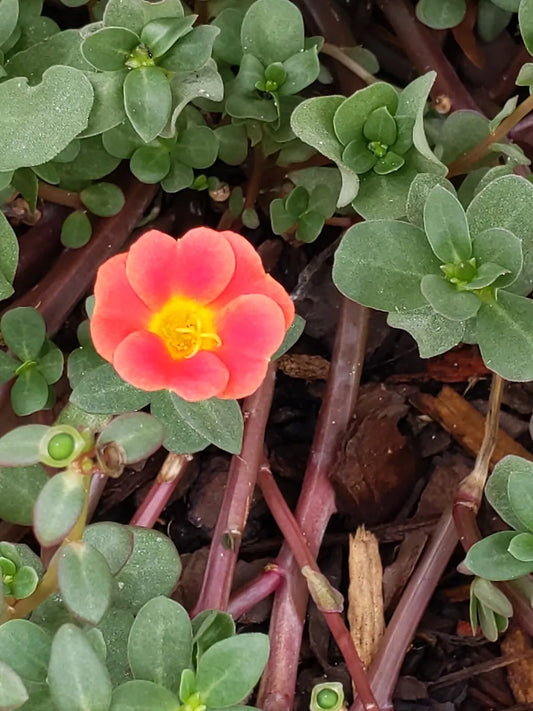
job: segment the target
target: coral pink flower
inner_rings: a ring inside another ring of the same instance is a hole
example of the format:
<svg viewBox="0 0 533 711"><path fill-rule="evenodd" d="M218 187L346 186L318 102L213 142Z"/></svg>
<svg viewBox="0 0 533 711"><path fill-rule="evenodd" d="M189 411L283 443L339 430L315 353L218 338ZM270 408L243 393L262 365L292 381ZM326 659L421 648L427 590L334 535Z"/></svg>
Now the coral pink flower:
<svg viewBox="0 0 533 711"><path fill-rule="evenodd" d="M126 382L146 391L170 390L188 401L197 401L216 396L220 398L241 398L254 392L263 380L270 358L280 345L294 317L294 306L284 288L264 271L259 255L244 237L229 231L218 232L202 226L191 230L178 240L154 229L139 237L127 253L112 257L99 268L95 285L95 304L91 322L91 334L96 351L114 366L117 372Z"/></svg>

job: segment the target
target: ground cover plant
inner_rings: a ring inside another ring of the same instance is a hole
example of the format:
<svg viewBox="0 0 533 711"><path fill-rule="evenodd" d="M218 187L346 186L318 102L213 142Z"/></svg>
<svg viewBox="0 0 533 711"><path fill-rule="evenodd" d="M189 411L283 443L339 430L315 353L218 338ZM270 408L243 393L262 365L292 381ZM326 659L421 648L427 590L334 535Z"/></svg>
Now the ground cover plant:
<svg viewBox="0 0 533 711"><path fill-rule="evenodd" d="M0 0L0 401L0 709L67 711L288 709L526 708L533 703L528 635L533 634L533 470L528 421L533 412L533 187L530 172L533 0L318 2L311 0ZM508 678L476 685L477 675L497 666L509 666ZM425 654L408 651L415 635Z"/></svg>

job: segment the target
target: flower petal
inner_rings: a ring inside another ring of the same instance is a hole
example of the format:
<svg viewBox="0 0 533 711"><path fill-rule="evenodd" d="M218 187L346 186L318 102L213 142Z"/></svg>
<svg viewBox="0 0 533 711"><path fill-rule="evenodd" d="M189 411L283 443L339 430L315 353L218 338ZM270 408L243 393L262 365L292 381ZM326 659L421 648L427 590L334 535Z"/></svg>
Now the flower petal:
<svg viewBox="0 0 533 711"><path fill-rule="evenodd" d="M283 286L265 272L260 256L251 244L242 236L231 231L223 231L219 233L231 246L235 254L236 266L231 280L219 298L213 305L214 309L224 306L237 297L243 294L263 294L274 300L282 309L285 319L285 330L289 327L294 319L295 308L292 301Z"/></svg>
<svg viewBox="0 0 533 711"><path fill-rule="evenodd" d="M217 321L217 331L222 341L221 347L216 351L217 355L227 366L230 374L226 387L219 396L223 398L239 398L249 395L259 387L265 375L270 358L280 345L285 333L285 319L282 310L275 301L264 295L252 294L238 297L225 307Z"/></svg>
<svg viewBox="0 0 533 711"><path fill-rule="evenodd" d="M146 331L139 331L130 335L120 344L115 353L113 364L118 374L127 382L142 390L151 391L166 389L171 390L186 400L195 401L206 399L215 396L225 388L229 375L227 367L212 351L201 351L189 359L173 360L160 338L154 334Z"/></svg>
<svg viewBox="0 0 533 711"><path fill-rule="evenodd" d="M232 277L235 267L235 257L233 251L224 239L220 238L219 233L208 228L201 227L188 231L181 239L177 240L157 230L151 230L140 237L130 248L127 263L127 274L134 290L147 305L154 310L158 310L174 295L186 296L202 304L210 302L222 292Z"/></svg>
<svg viewBox="0 0 533 711"><path fill-rule="evenodd" d="M128 281L126 274L126 266L127 254L120 254L113 257L100 266L98 270L94 289L95 301L94 311L90 321L90 327L91 335L95 349L105 360L112 361L114 351L121 341L129 334L145 327L151 315L146 306L135 293Z"/></svg>

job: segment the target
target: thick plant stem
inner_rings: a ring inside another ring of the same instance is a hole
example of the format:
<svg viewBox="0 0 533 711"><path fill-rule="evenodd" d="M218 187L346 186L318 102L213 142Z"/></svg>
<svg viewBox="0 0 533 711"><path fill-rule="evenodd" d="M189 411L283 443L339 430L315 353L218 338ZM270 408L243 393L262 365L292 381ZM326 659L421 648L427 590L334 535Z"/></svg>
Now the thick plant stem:
<svg viewBox="0 0 533 711"><path fill-rule="evenodd" d="M322 575L314 557L313 557L293 515L286 503L266 463L259 469L258 482L266 502L283 535L291 550L292 554L301 570L307 567L320 576ZM321 611L342 654L356 689L363 703L365 711L373 711L379 709L368 682L364 667L340 612L321 608Z"/></svg>
<svg viewBox="0 0 533 711"><path fill-rule="evenodd" d="M142 503L130 521L130 525L148 528L152 528L161 514L168 502L172 494L181 480L192 457L188 455L169 453L166 458L161 469Z"/></svg>
<svg viewBox="0 0 533 711"><path fill-rule="evenodd" d="M243 531L246 523L260 463L263 457L264 434L272 400L276 368L275 363L271 363L261 387L252 395L245 400L243 407L244 421L244 437L241 453L232 458L224 496L212 540L200 595L192 614L195 615L206 609L227 609L233 580L233 576L238 555Z"/></svg>
<svg viewBox="0 0 533 711"><path fill-rule="evenodd" d="M449 169L448 178L467 173L474 165L488 154L491 145L503 139L511 129L533 110L533 95L531 95L520 103L510 115L502 121L498 127L493 131L481 142L467 153L450 164Z"/></svg>
<svg viewBox="0 0 533 711"><path fill-rule="evenodd" d="M458 487L453 510L446 510L442 515L432 536L431 540L407 586L386 630L375 658L370 668L370 682L382 711L392 709L392 696L405 654L415 633L422 615L456 546L460 535L462 544L473 542L474 531L477 527L475 520L498 430L499 410L503 388L503 380L494 373L489 402L489 410L486 418L484 437L472 472ZM350 711L362 711L363 707L360 701L356 699ZM458 520L456 512L459 501L461 514Z"/></svg>
<svg viewBox="0 0 533 711"><path fill-rule="evenodd" d="M404 0L378 0L377 3L400 40L404 49L420 74L424 74L430 70L435 70L437 74L431 93L434 101L439 104L453 110L464 109L479 111L478 107L462 83L440 46L435 40L433 32L417 20L411 6Z"/></svg>
<svg viewBox="0 0 533 711"><path fill-rule="evenodd" d="M357 396L364 357L366 338L367 310L352 301L343 298L330 372L300 496L295 513L296 520L308 544L312 557L317 557L326 526L335 508L335 497L329 474L337 456L340 443L350 421ZM283 544L277 563L287 572L287 581L276 592L270 626L271 654L260 686L258 705L266 711L292 711L299 655L308 595L307 586L287 544Z"/></svg>
<svg viewBox="0 0 533 711"><path fill-rule="evenodd" d="M266 598L276 591L283 582L285 578L285 573L277 564L273 563L266 566L265 570L256 578L246 585L238 589L236 593L232 596L229 602L227 611L236 620Z"/></svg>

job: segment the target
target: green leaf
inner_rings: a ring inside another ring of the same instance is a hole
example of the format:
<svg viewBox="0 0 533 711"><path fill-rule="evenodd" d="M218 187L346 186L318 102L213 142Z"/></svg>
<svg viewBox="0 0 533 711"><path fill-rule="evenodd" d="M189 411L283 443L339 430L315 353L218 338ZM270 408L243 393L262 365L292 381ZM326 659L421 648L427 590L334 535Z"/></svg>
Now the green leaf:
<svg viewBox="0 0 533 711"><path fill-rule="evenodd" d="M333 274L334 283L344 295L364 305L387 311L409 311L424 306L426 302L420 291L420 284L423 277L429 273L439 273L439 262L433 254L421 229L405 222L382 220L357 223L347 231L336 253Z"/></svg>
<svg viewBox="0 0 533 711"><path fill-rule="evenodd" d="M100 522L86 526L83 536L83 541L90 544L93 548L100 552L106 561L112 574L115 575L125 564L129 558L133 550L133 534L129 528L113 522Z"/></svg>
<svg viewBox="0 0 533 711"><path fill-rule="evenodd" d="M454 27L461 23L466 12L466 4L465 0L434 0L419 0L416 7L416 15L419 20L426 25L434 29L445 29Z"/></svg>
<svg viewBox="0 0 533 711"><path fill-rule="evenodd" d="M500 290L497 295L497 299L482 304L477 317L477 337L483 359L488 368L493 370L506 379L516 381L528 381L533 379L533 300Z"/></svg>
<svg viewBox="0 0 533 711"><path fill-rule="evenodd" d="M201 657L198 663L196 678L196 686L202 700L208 707L221 708L237 704L249 694L259 679L267 662L269 653L269 641L266 635L255 633L247 633L231 637L218 642L209 648Z"/></svg>
<svg viewBox="0 0 533 711"><path fill-rule="evenodd" d="M95 69L102 71L117 71L125 68L126 62L134 48L140 44L140 39L137 34L123 27L105 27L88 35L82 43L81 50L84 57Z"/></svg>
<svg viewBox="0 0 533 711"><path fill-rule="evenodd" d="M309 208L309 195L306 189L301 186L297 186L290 193L285 200L285 208L290 215L297 217L304 213Z"/></svg>
<svg viewBox="0 0 533 711"><path fill-rule="evenodd" d="M49 385L57 382L60 378L63 371L64 359L62 351L54 344L51 341L47 340L38 358L37 365L39 371Z"/></svg>
<svg viewBox="0 0 533 711"><path fill-rule="evenodd" d="M248 141L244 125L240 124L230 124L217 127L214 132L218 140L219 148L218 155L220 159L229 165L239 165L245 160L248 153Z"/></svg>
<svg viewBox="0 0 533 711"><path fill-rule="evenodd" d="M0 627L0 662L10 665L13 671L20 677L23 682L45 683L46 681L51 645L51 639L48 633L36 624L26 620L15 619L3 623Z"/></svg>
<svg viewBox="0 0 533 711"><path fill-rule="evenodd" d="M85 212L79 211L74 211L65 219L61 228L61 241L64 246L75 249L79 248L87 244L91 237L92 233L92 226L90 220Z"/></svg>
<svg viewBox="0 0 533 711"><path fill-rule="evenodd" d="M455 195L455 190L452 184L447 180L438 175L430 173L418 173L411 183L408 194L406 210L407 217L410 222L420 227L424 227L424 208L428 196L435 186L439 185Z"/></svg>
<svg viewBox="0 0 533 711"><path fill-rule="evenodd" d="M114 687L130 679L131 676L127 659L127 644L129 632L134 618L131 612L119 609L111 608L99 624L97 629L102 633L107 649L106 664L112 683Z"/></svg>
<svg viewBox="0 0 533 711"><path fill-rule="evenodd" d="M165 430L165 438L163 444L166 449L172 452L187 454L203 450L209 444L209 440L204 437L191 427L177 411L172 394L168 391L162 391L157 393L152 397L151 404L151 412L155 416L163 423Z"/></svg>
<svg viewBox="0 0 533 711"><path fill-rule="evenodd" d="M57 474L50 478L41 491L36 502L34 512L34 526L35 534L41 544L45 546L51 546L61 542L66 535L71 531L82 511L85 498L84 477L79 472L65 471Z"/></svg>
<svg viewBox="0 0 533 711"><path fill-rule="evenodd" d="M51 159L67 146L74 137L86 127L93 100L93 92L91 84L82 72L71 67L55 66L47 70L43 75L41 84L35 87L29 87L25 79L21 78L10 79L0 84L0 104L5 107L0 116L0 171L11 170L24 166L38 165ZM65 106L69 107L68 111L63 110Z"/></svg>
<svg viewBox="0 0 533 711"><path fill-rule="evenodd" d="M19 251L17 238L14 232L2 211L0 211L0 300L9 297L13 292L12 284L15 274L18 262L18 255Z"/></svg>
<svg viewBox="0 0 533 711"><path fill-rule="evenodd" d="M375 110L381 108L386 108L391 115L395 114L398 103L398 94L391 85L383 82L378 82L358 91L343 101L335 113L334 120L334 127L335 133L340 142L345 146L353 140L360 138L363 134L363 130L368 119Z"/></svg>
<svg viewBox="0 0 533 711"><path fill-rule="evenodd" d="M296 6L287 0L257 0L248 10L244 17L241 28L241 40L243 52L252 54L260 60L265 66L278 61L282 62L304 49L304 23L300 12Z"/></svg>
<svg viewBox="0 0 533 711"><path fill-rule="evenodd" d="M508 484L511 473L516 471L530 477L533 477L533 464L522 458L514 455L508 455L498 462L488 480L485 490L486 497L490 504L504 521L513 528L519 531L527 530L524 525L516 515L513 510L510 503L508 491Z"/></svg>
<svg viewBox="0 0 533 711"><path fill-rule="evenodd" d="M529 54L533 54L533 0L522 0L520 3L518 13L519 26L523 41Z"/></svg>
<svg viewBox="0 0 533 711"><path fill-rule="evenodd" d="M165 688L159 685L149 681L139 680L133 680L121 685L114 690L111 704L110 711L175 711L179 706L177 697Z"/></svg>
<svg viewBox="0 0 533 711"><path fill-rule="evenodd" d="M510 542L508 550L511 555L521 561L528 562L533 561L533 533L525 532L524 533L520 533Z"/></svg>
<svg viewBox="0 0 533 711"><path fill-rule="evenodd" d="M35 211L37 203L38 191L38 179L36 174L30 168L19 168L14 172L11 182L12 186L17 190L28 203L31 210Z"/></svg>
<svg viewBox="0 0 533 711"><path fill-rule="evenodd" d="M103 430L99 436L97 442L98 447L103 444L110 442L116 442L123 452L125 463L130 464L143 460L159 449L164 439L164 428L157 418L143 412L125 414L113 419Z"/></svg>
<svg viewBox="0 0 533 711"><path fill-rule="evenodd" d="M71 402L87 412L110 414L119 414L132 410L139 410L146 406L150 401L152 394L137 389L122 380L110 364L106 363L88 372L78 385L74 389L71 395Z"/></svg>
<svg viewBox="0 0 533 711"><path fill-rule="evenodd" d="M112 688L108 673L103 663L82 631L72 624L65 624L58 631L53 640L48 675L48 682L53 702L60 711L108 711L111 703Z"/></svg>
<svg viewBox="0 0 533 711"><path fill-rule="evenodd" d="M171 398L178 413L188 425L201 435L220 448L233 454L237 454L241 451L243 430L243 420L241 410L236 400L224 400L213 398L198 402L188 402L171 392Z"/></svg>
<svg viewBox="0 0 533 711"><path fill-rule="evenodd" d="M101 182L90 186L84 189L80 193L80 199L85 206L93 213L101 217L109 217L118 213L124 205L125 201L124 195L120 187L114 184L105 182Z"/></svg>
<svg viewBox="0 0 533 711"><path fill-rule="evenodd" d="M0 46L4 44L10 37L16 28L19 15L19 0L0 0Z"/></svg>
<svg viewBox="0 0 533 711"><path fill-rule="evenodd" d="M15 375L17 368L22 364L17 360L7 355L4 351L0 351L0 383L4 383L12 379Z"/></svg>
<svg viewBox="0 0 533 711"><path fill-rule="evenodd" d="M445 280L442 275L432 274L428 274L422 278L421 285L421 292L436 312L448 319L459 321L465 321L474 316L480 308L481 302L477 295L463 291L458 290L456 286Z"/></svg>
<svg viewBox="0 0 533 711"><path fill-rule="evenodd" d="M16 428L6 433L0 440L0 465L9 466L21 466L34 464L39 461L40 451L40 444L43 438L47 435L49 428L44 425L26 425Z"/></svg>
<svg viewBox="0 0 533 711"><path fill-rule="evenodd" d="M478 5L477 32L482 40L487 43L493 42L501 33L510 22L512 14L496 6L492 0L480 0Z"/></svg>
<svg viewBox="0 0 533 711"><path fill-rule="evenodd" d="M192 30L192 26L196 18L195 14L180 18L170 17L156 19L144 26L141 35L141 40L148 48L153 57L158 58L165 54L179 39Z"/></svg>
<svg viewBox="0 0 533 711"><path fill-rule="evenodd" d="M508 230L501 228L490 228L478 234L473 241L473 256L483 264L488 262L499 264L509 272L494 281L494 287L507 287L516 281L523 267L522 246L522 241Z"/></svg>
<svg viewBox="0 0 533 711"><path fill-rule="evenodd" d="M513 613L513 609L511 604L505 594L489 581L485 579L476 577L471 586L472 591L478 599L484 605L498 614L504 617L511 617Z"/></svg>
<svg viewBox="0 0 533 711"><path fill-rule="evenodd" d="M194 179L194 173L192 168L183 164L176 160L173 160L171 164L169 173L161 180L161 187L167 192L174 193L192 186Z"/></svg>
<svg viewBox="0 0 533 711"><path fill-rule="evenodd" d="M386 155L382 158L378 159L374 167L374 172L380 175L388 175L400 169L405 163L404 158L396 154L392 151L388 151Z"/></svg>
<svg viewBox="0 0 533 711"><path fill-rule="evenodd" d="M157 67L143 67L133 70L128 74L124 82L124 102L126 113L132 125L141 138L147 143L157 137L165 126L170 116L172 107L172 94L169 83L163 71Z"/></svg>
<svg viewBox="0 0 533 711"><path fill-rule="evenodd" d="M44 469L39 465L32 466L6 467L0 467L0 517L6 521L20 525L29 526L33 523L33 509L38 496L49 478Z"/></svg>
<svg viewBox="0 0 533 711"><path fill-rule="evenodd" d="M33 594L38 585L39 579L37 572L31 566L21 566L15 575L11 587L12 595L17 599L22 599L28 597Z"/></svg>
<svg viewBox="0 0 533 711"><path fill-rule="evenodd" d="M291 126L296 136L336 163L341 173L342 185L337 204L340 208L345 206L353 200L357 193L359 185L357 174L344 165L342 156L343 147L336 135L333 124L333 120L337 110L344 103L344 96L326 96L318 97L304 101L295 108L291 116Z"/></svg>
<svg viewBox="0 0 533 711"><path fill-rule="evenodd" d="M149 184L154 184L159 182L164 179L170 171L171 163L169 152L165 146L142 146L136 149L130 160L130 170L140 181Z"/></svg>
<svg viewBox="0 0 533 711"><path fill-rule="evenodd" d="M530 573L533 569L533 562L520 561L512 556L508 550L510 544L514 537L521 534L511 531L503 531L491 535L474 544L467 553L465 560L465 564L469 570L480 577L495 581L510 580Z"/></svg>
<svg viewBox="0 0 533 711"><path fill-rule="evenodd" d="M74 541L63 548L59 556L58 573L59 590L66 606L76 619L96 626L101 621L111 602L112 584L112 575L106 560L98 550L85 541Z"/></svg>
<svg viewBox="0 0 533 711"><path fill-rule="evenodd" d="M213 46L213 55L217 61L221 60L230 65L239 66L242 58L241 31L242 20L244 16L244 11L239 7L226 7L212 20L212 24L220 29L220 33L217 37Z"/></svg>
<svg viewBox="0 0 533 711"><path fill-rule="evenodd" d="M5 313L1 320L2 337L8 347L19 357L22 362L37 360L39 354L45 341L46 331L44 320L38 311L31 307L20 307L10 310Z"/></svg>
<svg viewBox="0 0 533 711"><path fill-rule="evenodd" d="M530 505L533 500L533 477L530 470L520 467L510 473L507 484L508 490L509 503L513 512L525 528L529 531L533 530L533 512Z"/></svg>
<svg viewBox="0 0 533 711"><path fill-rule="evenodd" d="M49 398L49 386L44 377L34 366L20 373L15 381L11 389L10 397L12 406L15 413L20 416L25 416L46 408Z"/></svg>
<svg viewBox="0 0 533 711"><path fill-rule="evenodd" d="M489 122L487 118L478 112L467 110L458 110L450 114L445 120L440 132L437 147L442 154L441 159L443 163L448 164L466 153L489 135Z"/></svg>
<svg viewBox="0 0 533 711"><path fill-rule="evenodd" d="M101 136L94 136L80 140L80 150L77 159L74 163L66 164L54 163L54 168L58 173L61 186L67 189L73 189L77 191L86 186L87 181L100 179L113 171L121 161L108 153L103 145Z"/></svg>
<svg viewBox="0 0 533 711"><path fill-rule="evenodd" d="M204 169L209 167L216 161L218 150L218 140L216 134L209 128L205 126L192 126L179 133L177 142L172 151L173 158L184 164L196 169Z"/></svg>
<svg viewBox="0 0 533 711"><path fill-rule="evenodd" d="M303 242L309 243L315 240L321 233L324 226L324 217L314 210L310 210L299 217L296 235L297 239Z"/></svg>
<svg viewBox="0 0 533 711"><path fill-rule="evenodd" d="M216 37L219 33L219 29L214 26L202 25L195 28L178 41L174 46L160 61L160 66L164 69L171 72L195 72L202 68L208 61L211 57L212 47Z"/></svg>
<svg viewBox="0 0 533 711"><path fill-rule="evenodd" d="M403 329L410 333L416 341L419 349L420 357L429 358L446 352L461 342L465 329L464 322L451 320L438 314L431 306L427 305L412 311L398 312L392 312L388 314L387 322L390 326Z"/></svg>
<svg viewBox="0 0 533 711"><path fill-rule="evenodd" d="M363 127L363 132L364 138L368 141L378 141L390 146L395 143L397 136L397 127L394 119L386 106L381 106L372 111L368 117Z"/></svg>
<svg viewBox="0 0 533 711"><path fill-rule="evenodd" d="M285 82L279 87L279 95L284 96L293 95L301 91L315 81L319 75L320 67L318 56L318 49L316 46L294 54L282 63L287 76Z"/></svg>
<svg viewBox="0 0 533 711"><path fill-rule="evenodd" d="M477 269L477 276L464 285L464 289L470 291L478 290L491 285L494 287L499 278L509 274L509 270L501 266L501 265L490 262L484 262Z"/></svg>
<svg viewBox="0 0 533 711"><path fill-rule="evenodd" d="M106 72L88 72L86 76L90 80L94 94L94 102L89 116L87 128L79 135L83 138L98 135L107 131L121 123L125 117L123 94L123 83L128 70L124 69L120 71Z"/></svg>
<svg viewBox="0 0 533 711"><path fill-rule="evenodd" d="M9 711L21 707L29 698L28 693L20 677L4 662L0 662L0 708L4 711Z"/></svg>
<svg viewBox="0 0 533 711"><path fill-rule="evenodd" d="M424 226L427 237L436 256L444 263L458 263L469 260L472 255L472 247L466 215L459 201L451 192L437 184L428 195L424 208Z"/></svg>
<svg viewBox="0 0 533 711"><path fill-rule="evenodd" d="M496 227L507 229L522 241L522 250L524 263L522 272L517 280L513 283L511 291L524 295L530 293L533 289L533 213L528 207L529 201L533 200L533 185L527 180L516 175L508 175L496 179L491 182L475 196L467 210L467 216L470 228L471 236L475 240L480 233L487 229Z"/></svg>
<svg viewBox="0 0 533 711"><path fill-rule="evenodd" d="M175 601L159 596L149 601L139 610L131 629L128 642L128 659L132 673L135 678L154 682L176 693L179 688L182 670L192 666L192 630L189 616L185 609Z"/></svg>
<svg viewBox="0 0 533 711"><path fill-rule="evenodd" d="M205 610L193 618L192 622L194 653L196 662L212 646L220 641L234 636L236 631L233 619L228 613L217 610Z"/></svg>
<svg viewBox="0 0 533 711"><path fill-rule="evenodd" d="M115 577L118 587L115 602L116 607L128 609L135 614L144 604L154 597L161 595L169 596L176 585L181 571L181 563L175 547L171 540L156 530L143 528L129 527L133 534L134 540L133 552L126 563Z"/></svg>

